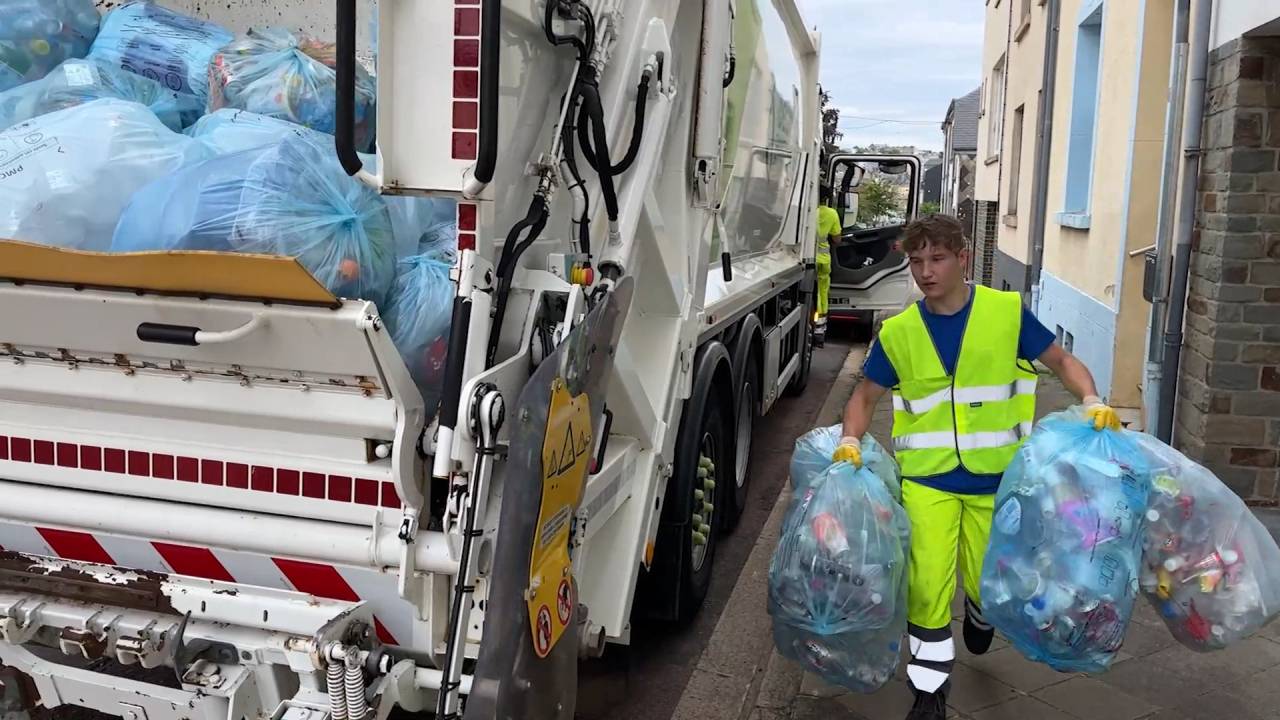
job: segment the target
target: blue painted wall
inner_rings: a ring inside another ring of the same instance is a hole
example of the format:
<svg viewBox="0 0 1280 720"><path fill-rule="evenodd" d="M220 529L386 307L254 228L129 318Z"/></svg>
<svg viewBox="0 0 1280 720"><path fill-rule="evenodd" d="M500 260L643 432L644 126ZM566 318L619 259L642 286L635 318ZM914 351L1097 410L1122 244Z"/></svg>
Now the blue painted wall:
<svg viewBox="0 0 1280 720"><path fill-rule="evenodd" d="M1073 339L1072 353L1088 366L1095 378L1099 392L1105 398L1110 394L1113 375L1117 314L1111 307L1096 300L1045 270L1042 275L1042 287L1038 317L1047 328L1063 335L1070 333Z"/></svg>

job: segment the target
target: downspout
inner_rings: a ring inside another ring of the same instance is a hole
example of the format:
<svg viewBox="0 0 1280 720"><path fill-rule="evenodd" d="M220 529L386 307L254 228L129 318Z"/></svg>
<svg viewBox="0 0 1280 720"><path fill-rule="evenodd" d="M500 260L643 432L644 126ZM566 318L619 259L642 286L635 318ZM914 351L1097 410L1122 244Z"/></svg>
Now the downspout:
<svg viewBox="0 0 1280 720"><path fill-rule="evenodd" d="M1183 111L1187 89L1191 0L1178 0L1175 10L1174 29L1174 43L1168 99L1159 213L1155 249L1157 264L1155 285L1152 295L1144 400L1146 405L1144 428L1155 428L1158 424L1157 407L1163 375L1161 364L1164 356L1162 340L1167 311L1170 274L1172 235L1178 192L1179 153L1183 131Z"/></svg>
<svg viewBox="0 0 1280 720"><path fill-rule="evenodd" d="M1192 248L1191 244L1198 203L1199 175L1202 150L1201 145L1205 104L1212 14L1212 0L1196 0L1194 7L1193 32L1189 52L1190 73L1187 87L1183 120L1183 152L1175 239L1172 284L1163 338L1162 381L1159 394L1157 437L1165 442L1171 442L1178 383L1177 378L1183 341L1183 332Z"/></svg>
<svg viewBox="0 0 1280 720"><path fill-rule="evenodd" d="M1031 246L1031 262L1028 268L1026 284L1031 294L1031 306L1033 311L1038 311L1046 229L1048 180L1052 147L1061 9L1061 0L1048 0L1047 19L1042 85L1038 106L1039 116L1036 153L1032 192L1032 208L1030 220Z"/></svg>

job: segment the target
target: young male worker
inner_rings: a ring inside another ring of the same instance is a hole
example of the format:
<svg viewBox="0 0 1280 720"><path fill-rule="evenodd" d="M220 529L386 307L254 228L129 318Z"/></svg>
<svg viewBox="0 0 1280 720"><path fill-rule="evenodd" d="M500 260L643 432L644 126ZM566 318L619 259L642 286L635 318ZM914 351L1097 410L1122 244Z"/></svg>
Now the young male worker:
<svg viewBox="0 0 1280 720"><path fill-rule="evenodd" d="M958 566L962 569L966 596L963 636L970 653L987 652L995 631L983 619L979 594L980 574L989 539L995 493L1003 473L1033 426L1036 378L1029 361L1040 360L1084 403L1094 429L1120 427L1116 413L1099 399L1090 370L1056 343L1055 338L1022 304L1019 294L965 284L968 252L960 222L950 216L932 215L908 225L902 243L924 300L886 321L864 367L865 376L845 408L842 442L833 459L861 465L859 440L869 427L876 404L890 387L893 391L894 417L892 445L903 474L903 502L912 525L908 577L909 682L917 697L907 720L940 720L946 717L946 695L955 655L950 623Z"/></svg>

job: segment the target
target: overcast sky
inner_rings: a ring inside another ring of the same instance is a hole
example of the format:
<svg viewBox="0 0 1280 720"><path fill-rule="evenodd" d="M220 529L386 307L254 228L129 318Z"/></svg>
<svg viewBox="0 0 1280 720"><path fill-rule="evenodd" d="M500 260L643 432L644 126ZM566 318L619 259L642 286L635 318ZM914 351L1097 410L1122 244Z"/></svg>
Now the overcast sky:
<svg viewBox="0 0 1280 720"><path fill-rule="evenodd" d="M980 85L984 6L981 0L798 0L807 22L823 35L821 82L842 112L843 145L893 144L940 150L942 146L941 124L950 100L968 93ZM928 122L877 122L883 120Z"/></svg>

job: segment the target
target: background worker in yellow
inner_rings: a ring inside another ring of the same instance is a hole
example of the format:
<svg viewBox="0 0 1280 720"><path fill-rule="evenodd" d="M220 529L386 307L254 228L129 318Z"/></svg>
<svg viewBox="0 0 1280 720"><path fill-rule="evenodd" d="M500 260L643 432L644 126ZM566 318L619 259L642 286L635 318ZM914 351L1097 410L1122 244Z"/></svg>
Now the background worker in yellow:
<svg viewBox="0 0 1280 720"><path fill-rule="evenodd" d="M824 340L828 314L832 267L831 249L833 245L838 246L842 230L839 214L831 206L831 188L823 185L820 189L817 223L818 235L816 250L816 267L818 287L817 319L815 324L817 328L817 338L820 342Z"/></svg>
<svg viewBox="0 0 1280 720"><path fill-rule="evenodd" d="M894 406L893 448L903 473L903 502L912 525L908 575L909 682L917 698L907 720L939 720L946 717L946 695L955 654L950 624L958 564L963 574L966 595L963 638L969 651L978 655L989 650L994 630L982 617L979 583L983 559L988 546L994 499L1002 474L1031 428L1034 417L1036 381L1030 361L1038 360L1053 371L1084 404L1095 429L1120 426L1116 413L1099 399L1090 370L1056 343L1055 338L1022 304L1019 294L965 284L968 252L960 222L948 216L932 215L910 224L904 231L903 249L925 299L886 321L864 367L864 377L845 409L842 441L833 459L861 465L859 442L869 426L876 405L891 387Z"/></svg>

